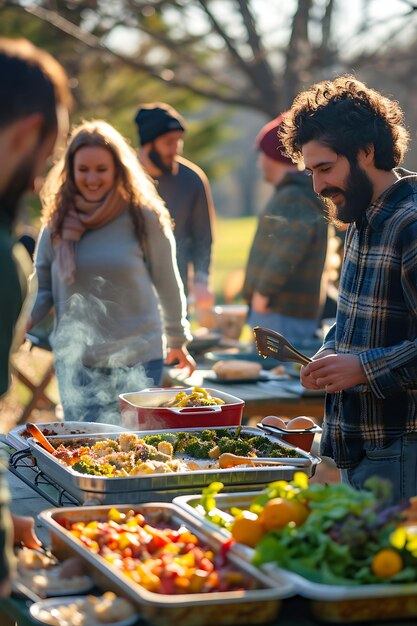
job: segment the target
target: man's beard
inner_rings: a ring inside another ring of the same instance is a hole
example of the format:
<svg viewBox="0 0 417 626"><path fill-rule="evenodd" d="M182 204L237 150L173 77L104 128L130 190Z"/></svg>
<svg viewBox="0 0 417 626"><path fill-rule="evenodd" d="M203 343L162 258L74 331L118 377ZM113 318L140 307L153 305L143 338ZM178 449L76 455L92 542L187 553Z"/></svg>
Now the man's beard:
<svg viewBox="0 0 417 626"><path fill-rule="evenodd" d="M364 170L361 169L357 162L350 163L350 171L344 185L345 189L334 187L325 188L321 193L327 208L329 220L336 226L345 225L360 220L371 203L374 191L372 183ZM344 199L344 203L338 206L328 197L337 193L343 195Z"/></svg>
<svg viewBox="0 0 417 626"><path fill-rule="evenodd" d="M169 164L164 162L160 154L156 149L157 148L152 147L148 154L149 158L156 167L164 173L169 174L173 172L174 160L173 158Z"/></svg>
<svg viewBox="0 0 417 626"><path fill-rule="evenodd" d="M6 188L0 196L0 210L8 215L12 222L16 220L21 206L21 202L24 195L32 186L33 182L33 170L35 158L35 154L32 154L21 163L13 174L9 183Z"/></svg>

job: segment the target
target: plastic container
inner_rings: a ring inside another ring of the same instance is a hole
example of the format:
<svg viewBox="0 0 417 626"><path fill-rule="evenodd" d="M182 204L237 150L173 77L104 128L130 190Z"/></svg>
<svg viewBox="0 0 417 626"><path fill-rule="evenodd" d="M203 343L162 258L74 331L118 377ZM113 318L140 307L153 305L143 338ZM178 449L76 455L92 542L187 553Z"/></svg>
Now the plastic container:
<svg viewBox="0 0 417 626"><path fill-rule="evenodd" d="M179 389L175 388L154 388L119 395L121 416L121 423L124 428L139 430L150 430L173 429L204 427L217 427L240 426L243 414L244 401L232 395L210 388L205 388L209 394L224 400L225 404L203 407L168 407L162 406L177 396L180 391L192 393L192 388Z"/></svg>
<svg viewBox="0 0 417 626"><path fill-rule="evenodd" d="M171 595L155 593L147 590L127 577L114 566L99 555L90 551L56 520L91 522L107 518L108 506L83 508L75 507L52 509L41 513L40 518L50 531L54 553L60 556L71 554L76 554L82 558L90 574L102 588L109 589L131 600L140 611L141 615L147 619L155 626L201 626L268 623L276 617L282 599L294 595L293 586L284 579L280 580L275 577L272 583L264 574L245 560L234 554L228 554L226 558L236 569L244 572L248 578L256 582L258 588L249 590ZM184 512L173 504L153 503L134 507L135 512L141 512L145 517L163 512L164 520L176 528L183 524L216 553L223 552L221 538L209 533ZM117 507L120 512L131 510L132 505Z"/></svg>

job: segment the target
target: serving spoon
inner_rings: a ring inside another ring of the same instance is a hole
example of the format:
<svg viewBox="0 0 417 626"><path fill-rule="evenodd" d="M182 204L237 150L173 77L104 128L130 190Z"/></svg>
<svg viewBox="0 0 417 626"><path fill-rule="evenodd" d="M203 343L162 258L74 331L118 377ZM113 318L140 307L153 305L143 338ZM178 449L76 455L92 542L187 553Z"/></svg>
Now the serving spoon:
<svg viewBox="0 0 417 626"><path fill-rule="evenodd" d="M39 428L35 424L31 423L27 423L26 428L32 437L47 451L52 454L56 451L55 449L45 437Z"/></svg>

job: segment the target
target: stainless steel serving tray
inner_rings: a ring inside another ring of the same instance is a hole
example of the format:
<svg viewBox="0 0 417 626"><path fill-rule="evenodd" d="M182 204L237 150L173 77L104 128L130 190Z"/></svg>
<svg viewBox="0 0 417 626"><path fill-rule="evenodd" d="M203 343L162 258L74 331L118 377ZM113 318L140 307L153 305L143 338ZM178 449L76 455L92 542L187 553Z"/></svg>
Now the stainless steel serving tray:
<svg viewBox="0 0 417 626"><path fill-rule="evenodd" d="M207 469L194 471L111 478L98 476L90 476L76 472L47 452L32 438L28 442L40 470L49 476L82 504L94 505L101 504L120 504L139 503L158 500L170 501L176 496L196 493L213 481L221 481L224 485L224 492L248 491L261 489L269 483L278 480L291 480L296 471L302 471L311 477L321 459L283 442L277 438L256 428L242 427L241 432L264 437L270 441L279 442L282 447L297 451L301 456L297 459L290 458L280 459L285 465L246 468L216 469ZM103 439L99 436L83 437L49 437L50 441L55 443L81 440L92 444ZM155 434L162 434L180 432L202 432L202 428L162 431L136 431L137 436L143 437ZM108 439L116 439L119 434L111 434ZM234 432L237 427L232 427L227 430ZM213 430L224 430L224 428L214 428Z"/></svg>
<svg viewBox="0 0 417 626"><path fill-rule="evenodd" d="M50 529L53 551L62 558L74 553L83 559L90 574L98 584L114 591L134 602L144 617L148 619L156 626L201 626L264 623L273 620L279 607L281 599L294 595L293 588L284 578L272 580L244 559L231 552L227 556L230 563L237 569L244 572L248 577L257 582L260 588L246 591L237 591L172 595L160 594L148 591L124 575L113 565L100 556L90 551L58 522L89 522L107 518L108 506L81 508L76 507L53 509L40 513L42 523ZM216 553L222 552L222 538L208 531L205 527L173 504L153 503L135 507L135 513L140 512L146 516L162 514L167 522L175 527L184 525ZM117 508L122 512L128 510L125 505Z"/></svg>

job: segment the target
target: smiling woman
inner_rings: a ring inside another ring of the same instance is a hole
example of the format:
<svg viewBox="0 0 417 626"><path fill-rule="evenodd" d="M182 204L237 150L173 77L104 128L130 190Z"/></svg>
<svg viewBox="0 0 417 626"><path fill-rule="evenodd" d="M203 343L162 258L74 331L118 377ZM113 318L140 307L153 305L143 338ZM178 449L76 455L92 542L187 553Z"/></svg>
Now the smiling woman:
<svg viewBox="0 0 417 626"><path fill-rule="evenodd" d="M88 202L93 203L93 202L102 201L112 188L115 180L115 163L110 152L104 148L99 146L87 146L77 151L74 158L74 181L78 190Z"/></svg>
<svg viewBox="0 0 417 626"><path fill-rule="evenodd" d="M64 156L51 171L42 192L44 228L40 237L36 258L39 292L32 314L32 323L37 323L54 305L56 320L52 341L60 394L66 420L119 422L118 394L160 384L165 344L168 362L178 361L180 366L193 370L194 362L185 348L185 342L190 338L183 289L177 269L170 217L166 208L138 161L134 152L115 128L102 121L93 121L81 125L73 131Z"/></svg>

